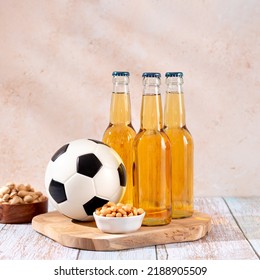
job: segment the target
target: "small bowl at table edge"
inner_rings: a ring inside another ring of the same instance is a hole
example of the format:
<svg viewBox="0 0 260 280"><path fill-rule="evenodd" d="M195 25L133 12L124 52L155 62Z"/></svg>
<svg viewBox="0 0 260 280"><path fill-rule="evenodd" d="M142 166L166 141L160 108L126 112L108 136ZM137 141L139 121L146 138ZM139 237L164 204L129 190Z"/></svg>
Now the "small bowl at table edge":
<svg viewBox="0 0 260 280"><path fill-rule="evenodd" d="M32 203L22 204L13 204L15 205L8 204L4 204L0 203L0 223L5 224L12 224L31 223L31 222L34 216L48 212L48 198L46 197L44 201Z"/></svg>

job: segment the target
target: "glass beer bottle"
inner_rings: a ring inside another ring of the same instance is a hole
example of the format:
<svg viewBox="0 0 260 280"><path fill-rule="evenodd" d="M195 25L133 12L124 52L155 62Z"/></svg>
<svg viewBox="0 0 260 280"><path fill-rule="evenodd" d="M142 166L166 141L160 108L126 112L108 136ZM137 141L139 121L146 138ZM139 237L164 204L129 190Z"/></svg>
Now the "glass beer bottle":
<svg viewBox="0 0 260 280"><path fill-rule="evenodd" d="M122 159L126 169L127 175L126 189L125 193L120 202L127 204L133 204L133 182L132 167L133 163L132 146L134 138L136 134L131 122L131 109L129 87L129 72L121 72L115 71L112 73L113 89L110 108L110 121L108 126L104 133L102 141L111 147L119 154Z"/></svg>
<svg viewBox="0 0 260 280"><path fill-rule="evenodd" d="M191 216L193 213L193 160L194 146L192 137L186 126L185 115L184 96L182 87L183 81L183 72L168 72L165 74L167 87L164 114L164 130L171 142L172 152L172 218L182 218Z"/></svg>
<svg viewBox="0 0 260 280"><path fill-rule="evenodd" d="M171 219L171 147L169 137L163 132L162 113L162 106L160 90L160 73L151 73L147 72L143 74L143 90L141 112L141 126L139 131L134 140L133 146L134 154L134 163L133 167L134 183L134 206L143 208L147 212L143 221L143 225L151 226L162 225L170 223Z"/></svg>

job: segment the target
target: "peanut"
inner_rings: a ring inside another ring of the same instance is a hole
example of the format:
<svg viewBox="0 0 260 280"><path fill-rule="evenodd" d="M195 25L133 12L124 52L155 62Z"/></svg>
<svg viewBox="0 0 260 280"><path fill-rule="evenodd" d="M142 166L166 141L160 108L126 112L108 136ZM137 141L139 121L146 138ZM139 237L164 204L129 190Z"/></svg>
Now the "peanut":
<svg viewBox="0 0 260 280"><path fill-rule="evenodd" d="M103 209L102 208L100 212L102 212L100 213L104 215L111 214L111 210L106 208Z"/></svg>
<svg viewBox="0 0 260 280"><path fill-rule="evenodd" d="M4 194L10 193L10 188L6 186L4 186L0 188L0 194L2 195L6 195Z"/></svg>
<svg viewBox="0 0 260 280"><path fill-rule="evenodd" d="M115 203L114 202L110 202L110 201L105 205L110 206L115 206Z"/></svg>
<svg viewBox="0 0 260 280"><path fill-rule="evenodd" d="M130 212L132 208L131 205L127 204L123 206L122 205L122 209L127 212Z"/></svg>
<svg viewBox="0 0 260 280"><path fill-rule="evenodd" d="M10 195L6 193L3 197L3 199L6 203L9 199L10 197Z"/></svg>
<svg viewBox="0 0 260 280"><path fill-rule="evenodd" d="M30 184L19 184L17 185L13 183L8 183L4 186L0 187L0 204L13 204L11 205L20 204L25 204L32 203L41 202L46 200L46 196L43 195L41 191L36 191L32 188Z"/></svg>
<svg viewBox="0 0 260 280"><path fill-rule="evenodd" d="M108 202L100 208L96 209L95 212L96 215L106 217L128 217L140 215L144 213L144 211L142 208L138 208L134 207L129 204L125 204L119 203L115 204L114 202Z"/></svg>
<svg viewBox="0 0 260 280"><path fill-rule="evenodd" d="M119 208L118 211L119 212L123 215L126 215L126 211L125 211L121 208Z"/></svg>
<svg viewBox="0 0 260 280"><path fill-rule="evenodd" d="M33 193L35 193L35 196L36 194L39 198L40 197L42 196L42 192L38 191L37 191Z"/></svg>
<svg viewBox="0 0 260 280"><path fill-rule="evenodd" d="M45 201L46 199L47 198L43 195L39 196L41 197L38 197L39 202Z"/></svg>
<svg viewBox="0 0 260 280"><path fill-rule="evenodd" d="M25 203L29 203L33 202L33 197L30 195L25 195L23 199Z"/></svg>
<svg viewBox="0 0 260 280"><path fill-rule="evenodd" d="M17 204L22 204L22 198L18 196L14 196L10 201L11 206L12 205Z"/></svg>
<svg viewBox="0 0 260 280"><path fill-rule="evenodd" d="M137 214L140 215L144 213L144 210L142 208L138 208L137 210Z"/></svg>
<svg viewBox="0 0 260 280"><path fill-rule="evenodd" d="M13 198L16 194L17 196L17 191L12 191L9 196L9 198Z"/></svg>
<svg viewBox="0 0 260 280"><path fill-rule="evenodd" d="M11 190L13 190L15 188L15 184L11 182L10 182L5 185Z"/></svg>
<svg viewBox="0 0 260 280"><path fill-rule="evenodd" d="M29 194L29 192L24 190L20 190L18 193L18 196L23 197L24 197Z"/></svg>

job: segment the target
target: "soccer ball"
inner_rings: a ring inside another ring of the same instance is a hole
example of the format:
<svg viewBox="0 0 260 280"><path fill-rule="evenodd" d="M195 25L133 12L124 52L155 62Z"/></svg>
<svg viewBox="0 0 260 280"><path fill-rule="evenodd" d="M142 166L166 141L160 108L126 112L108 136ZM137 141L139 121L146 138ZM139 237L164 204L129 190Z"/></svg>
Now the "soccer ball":
<svg viewBox="0 0 260 280"><path fill-rule="evenodd" d="M70 142L60 148L52 157L47 166L45 176L45 185L49 199L54 208L64 215L76 220L83 221L88 221L93 220L93 213L95 209L102 206L110 200L116 203L120 201L124 194L126 186L126 170L121 158L114 150L102 142L90 139L79 139Z"/></svg>

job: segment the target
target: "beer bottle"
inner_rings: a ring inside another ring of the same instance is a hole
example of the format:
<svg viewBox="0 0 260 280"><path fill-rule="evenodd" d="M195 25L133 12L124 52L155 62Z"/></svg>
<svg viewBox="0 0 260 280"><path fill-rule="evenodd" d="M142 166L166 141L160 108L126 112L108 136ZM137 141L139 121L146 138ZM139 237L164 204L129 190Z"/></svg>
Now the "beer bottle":
<svg viewBox="0 0 260 280"><path fill-rule="evenodd" d="M131 122L131 109L129 87L129 72L123 72L115 71L112 73L113 89L110 108L110 121L108 126L104 133L102 141L111 147L119 154L122 159L126 169L127 177L126 190L121 202L127 204L133 204L133 182L132 167L133 163L132 146L134 138L136 134Z"/></svg>
<svg viewBox="0 0 260 280"><path fill-rule="evenodd" d="M186 126L185 114L184 97L182 86L183 84L183 72L168 72L165 74L167 87L164 114L164 130L171 142L172 164L172 218L182 218L191 216L193 213L193 157L194 149L192 137Z"/></svg>
<svg viewBox="0 0 260 280"><path fill-rule="evenodd" d="M168 224L171 220L171 151L170 140L163 130L162 115L162 104L160 90L160 73L155 73L145 72L143 75L143 90L141 112L141 124L140 129L134 140L133 146L134 154L134 164L133 168L134 176L134 206L143 208L147 212L143 221L143 225L151 226Z"/></svg>

